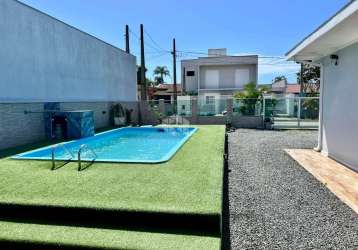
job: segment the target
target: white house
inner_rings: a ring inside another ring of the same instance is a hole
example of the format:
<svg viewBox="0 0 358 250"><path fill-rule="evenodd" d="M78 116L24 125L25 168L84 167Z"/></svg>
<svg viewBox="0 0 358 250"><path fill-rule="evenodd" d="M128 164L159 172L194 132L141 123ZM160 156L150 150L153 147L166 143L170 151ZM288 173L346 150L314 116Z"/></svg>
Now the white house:
<svg viewBox="0 0 358 250"><path fill-rule="evenodd" d="M318 145L317 150L355 170L358 171L358 97L357 99L358 88L358 1L352 1L335 15L313 32L286 54L288 60L308 63L321 67L320 121Z"/></svg>

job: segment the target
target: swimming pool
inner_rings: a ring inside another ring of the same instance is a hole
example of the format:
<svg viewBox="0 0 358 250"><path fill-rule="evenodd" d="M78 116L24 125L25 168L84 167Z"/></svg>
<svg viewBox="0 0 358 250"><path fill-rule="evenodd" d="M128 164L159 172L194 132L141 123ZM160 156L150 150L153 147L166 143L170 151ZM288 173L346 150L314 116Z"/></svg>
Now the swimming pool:
<svg viewBox="0 0 358 250"><path fill-rule="evenodd" d="M136 128L120 128L97 134L94 136L68 142L62 144L56 147L54 156L56 160L78 160L78 152L81 146L84 149L81 156L81 160L86 161L92 161L95 157L95 161L104 162L120 162L143 163L158 163L168 161L190 137L196 132L197 128L189 127L140 127ZM53 146L50 146L23 153L12 157L14 159L52 160L52 156Z"/></svg>

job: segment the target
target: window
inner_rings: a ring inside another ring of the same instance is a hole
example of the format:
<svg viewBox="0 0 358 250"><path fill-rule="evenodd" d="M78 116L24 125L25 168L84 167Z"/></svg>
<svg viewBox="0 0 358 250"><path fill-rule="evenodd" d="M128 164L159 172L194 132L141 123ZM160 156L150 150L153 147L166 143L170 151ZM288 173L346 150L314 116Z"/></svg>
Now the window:
<svg viewBox="0 0 358 250"><path fill-rule="evenodd" d="M208 89L218 89L219 87L219 70L206 70L205 75L205 88Z"/></svg>
<svg viewBox="0 0 358 250"><path fill-rule="evenodd" d="M186 76L191 77L195 76L195 71L187 71L186 74Z"/></svg>
<svg viewBox="0 0 358 250"><path fill-rule="evenodd" d="M244 86L246 84L250 82L250 73L249 69L239 69L235 70L235 86L236 88L240 88Z"/></svg>
<svg viewBox="0 0 358 250"><path fill-rule="evenodd" d="M205 99L205 101L207 105L214 104L215 102L215 96L206 96Z"/></svg>

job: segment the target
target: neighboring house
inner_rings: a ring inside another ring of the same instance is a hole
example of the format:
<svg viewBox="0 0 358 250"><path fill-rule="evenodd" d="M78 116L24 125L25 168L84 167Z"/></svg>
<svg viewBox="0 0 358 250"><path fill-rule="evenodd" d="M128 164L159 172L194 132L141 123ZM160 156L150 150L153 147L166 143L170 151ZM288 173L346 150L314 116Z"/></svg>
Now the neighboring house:
<svg viewBox="0 0 358 250"><path fill-rule="evenodd" d="M299 95L300 93L300 84L290 84L286 81L288 80L282 80L272 83L271 87L269 92L272 93L284 96L289 95Z"/></svg>
<svg viewBox="0 0 358 250"><path fill-rule="evenodd" d="M160 84L156 86L149 86L147 87L148 95L148 100L158 100L162 99L166 101L167 102L173 102L174 100L174 86L173 84L169 84L163 83L165 84ZM182 88L181 84L177 84L177 95L178 97L182 95ZM138 100L140 100L140 97L141 85L137 85Z"/></svg>
<svg viewBox="0 0 358 250"><path fill-rule="evenodd" d="M240 56L226 56L226 49L209 49L208 53L208 57L200 57L196 59L184 60L181 61L181 66L183 90L188 93L196 93L200 96L205 96L209 101L216 97L224 95L232 95L236 92L243 89L244 85L250 82L254 82L257 83L258 75L258 55Z"/></svg>
<svg viewBox="0 0 358 250"><path fill-rule="evenodd" d="M259 84L258 87L264 87L268 89L267 93L265 94L270 95L272 94L277 95L285 97L286 95L297 96L300 94L300 84L292 83L288 83L286 79L278 81L271 83L273 84Z"/></svg>
<svg viewBox="0 0 358 250"><path fill-rule="evenodd" d="M300 84L288 84L286 85L285 94L287 94L297 96L300 94L300 90L301 86Z"/></svg>
<svg viewBox="0 0 358 250"><path fill-rule="evenodd" d="M154 91L152 95L152 99L157 100L164 99L162 100L174 102L173 101L174 99L174 85L172 84L160 84L154 87ZM181 84L177 84L177 96L180 96L182 93L182 88Z"/></svg>
<svg viewBox="0 0 358 250"><path fill-rule="evenodd" d="M288 60L299 62L307 63L321 67L320 112L319 139L317 149L321 151L324 155L331 157L357 171L358 171L358 110L358 99L356 96L358 92L358 68L357 64L358 60L358 1L352 1L334 16L322 25L286 54Z"/></svg>
<svg viewBox="0 0 358 250"><path fill-rule="evenodd" d="M272 83L271 85L265 85L269 90L264 95L267 99L273 98L277 100L275 107L275 112L277 116L279 114L283 116L292 117L297 116L297 103L295 97L299 96L300 92L300 84L289 84L286 79Z"/></svg>
<svg viewBox="0 0 358 250"><path fill-rule="evenodd" d="M94 124L96 128L110 126L110 109L112 102L123 102L135 104L137 100L136 81L136 57L101 40L18 1L12 0L0 1L0 29L1 33L0 62L0 148L9 147L45 139L44 114L49 107L64 110L90 110L94 112Z"/></svg>
<svg viewBox="0 0 358 250"><path fill-rule="evenodd" d="M286 79L278 81L272 83L271 87L270 92L274 93L283 94L285 93L287 85L288 84Z"/></svg>

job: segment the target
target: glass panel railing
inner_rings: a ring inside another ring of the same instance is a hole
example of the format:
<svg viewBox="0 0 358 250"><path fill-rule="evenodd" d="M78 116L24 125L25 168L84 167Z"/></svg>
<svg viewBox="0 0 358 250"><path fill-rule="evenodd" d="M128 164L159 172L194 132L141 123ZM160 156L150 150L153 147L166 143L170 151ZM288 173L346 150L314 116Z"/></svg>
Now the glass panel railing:
<svg viewBox="0 0 358 250"><path fill-rule="evenodd" d="M210 96L205 96L201 97L198 97L198 107L199 115L202 116L221 116L226 115L227 111L227 98Z"/></svg>
<svg viewBox="0 0 358 250"><path fill-rule="evenodd" d="M319 111L319 97L281 97L279 98L265 98L264 103L265 111L264 115L265 119L271 119L273 123L276 128L316 128L318 127Z"/></svg>
<svg viewBox="0 0 358 250"><path fill-rule="evenodd" d="M240 99L234 98L233 101L233 115L250 116L257 116L261 115L262 111L262 101L258 99Z"/></svg>

